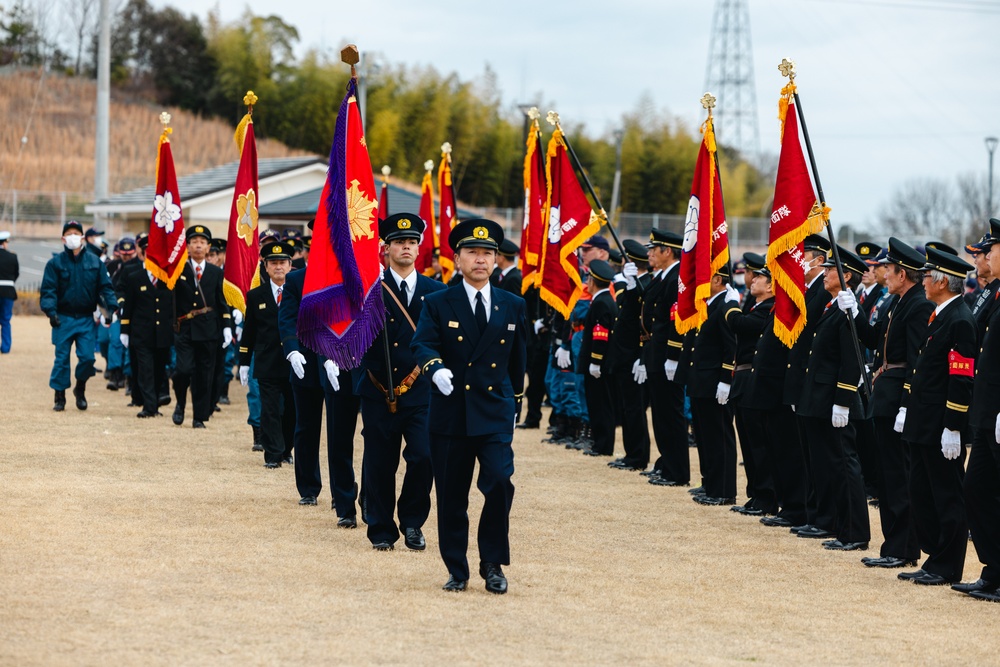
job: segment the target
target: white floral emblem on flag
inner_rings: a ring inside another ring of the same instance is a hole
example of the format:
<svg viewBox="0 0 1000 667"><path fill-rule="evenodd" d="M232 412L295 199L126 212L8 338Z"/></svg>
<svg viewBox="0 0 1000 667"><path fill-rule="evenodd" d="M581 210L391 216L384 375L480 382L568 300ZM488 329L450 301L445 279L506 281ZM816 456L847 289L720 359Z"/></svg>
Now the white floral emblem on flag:
<svg viewBox="0 0 1000 667"><path fill-rule="evenodd" d="M157 225L168 234L173 233L174 224L181 216L181 208L177 205L173 203L173 197L171 191L167 191L162 195L156 195L154 201L154 208L156 212L154 219Z"/></svg>

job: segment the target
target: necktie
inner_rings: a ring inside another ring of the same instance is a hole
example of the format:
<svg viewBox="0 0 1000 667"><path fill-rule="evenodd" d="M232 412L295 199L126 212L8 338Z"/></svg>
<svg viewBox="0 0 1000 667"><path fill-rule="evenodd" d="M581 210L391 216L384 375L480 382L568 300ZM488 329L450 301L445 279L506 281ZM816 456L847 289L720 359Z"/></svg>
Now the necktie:
<svg viewBox="0 0 1000 667"><path fill-rule="evenodd" d="M409 306L409 300L408 285L404 280L400 284L400 288L402 295L402 300L405 305Z"/></svg>
<svg viewBox="0 0 1000 667"><path fill-rule="evenodd" d="M483 301L481 292L477 292L476 296L475 317L481 334L485 330L487 323L487 319L485 307Z"/></svg>
<svg viewBox="0 0 1000 667"><path fill-rule="evenodd" d="M936 316L936 310L934 313L933 311L929 319L928 324L929 326L935 320Z"/></svg>
<svg viewBox="0 0 1000 667"><path fill-rule="evenodd" d="M154 275L150 274L150 278L152 286L156 287L158 282L157 278Z"/></svg>
<svg viewBox="0 0 1000 667"><path fill-rule="evenodd" d="M867 296L867 292L863 291L862 292L858 301L860 305L864 305Z"/></svg>
<svg viewBox="0 0 1000 667"><path fill-rule="evenodd" d="M282 292L283 286L279 286L277 290L276 297L276 304L280 306L282 299Z"/></svg>
<svg viewBox="0 0 1000 667"><path fill-rule="evenodd" d="M196 279L200 284L200 280L202 276L202 268L196 264L195 269L196 275Z"/></svg>

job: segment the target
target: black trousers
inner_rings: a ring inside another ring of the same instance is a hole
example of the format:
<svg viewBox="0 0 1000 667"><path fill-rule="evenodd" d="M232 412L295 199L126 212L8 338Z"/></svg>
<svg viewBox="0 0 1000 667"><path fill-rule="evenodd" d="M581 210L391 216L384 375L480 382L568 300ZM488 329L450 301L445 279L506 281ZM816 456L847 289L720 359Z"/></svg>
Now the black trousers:
<svg viewBox="0 0 1000 667"><path fill-rule="evenodd" d="M910 497L914 524L920 549L929 555L922 566L925 571L940 575L951 581L961 580L963 574L969 535L963 492L963 466L965 451L964 445L959 458L950 461L944 458L939 445L903 441L908 449L910 462L909 479Z"/></svg>
<svg viewBox="0 0 1000 667"><path fill-rule="evenodd" d="M868 542L870 538L870 525L868 515L867 497L865 493L860 464L855 444L856 428L853 422L842 428L834 428L829 418L804 417L816 496L817 512L814 525L833 532L841 542Z"/></svg>
<svg viewBox="0 0 1000 667"><path fill-rule="evenodd" d="M612 399L621 405L622 419L622 437L625 455L623 460L632 467L645 468L649 461L650 451L650 441L646 413L646 391L644 386L636 383L630 369L616 371L612 376L615 389Z"/></svg>
<svg viewBox="0 0 1000 667"><path fill-rule="evenodd" d="M511 480L514 470L513 454L509 434L474 438L431 433L430 440L436 494L440 554L450 574L458 580L469 580L470 573L467 555L469 531L468 500L475 465L478 460L480 466L477 486L484 498L478 529L477 538L480 561L508 565L510 561L509 530L509 514L515 490Z"/></svg>
<svg viewBox="0 0 1000 667"><path fill-rule="evenodd" d="M665 373L652 369L648 369L647 383L649 388L649 399L654 437L659 455L653 467L660 471L663 478L683 484L690 483L690 468L687 423L684 413L684 390L681 384L667 380Z"/></svg>
<svg viewBox="0 0 1000 667"><path fill-rule="evenodd" d="M856 443L865 486L866 494L876 494L881 486L881 473L880 459L873 420L858 420L856 425L857 431Z"/></svg>
<svg viewBox="0 0 1000 667"><path fill-rule="evenodd" d="M799 438L798 421L789 406L782 405L768 410L747 410L746 417L753 422L761 424L765 438L764 443L767 459L773 464L774 490L780 509L777 516L786 519L796 526L807 524L806 497L808 488L806 467L802 452L803 448Z"/></svg>
<svg viewBox="0 0 1000 667"><path fill-rule="evenodd" d="M174 379L174 387L177 403L183 408L186 404L186 395L189 386L191 391L191 400L193 408L193 419L202 422L207 421L213 413L211 392L217 354L221 353L220 343L216 341L192 341L183 336L177 336L175 340L176 365Z"/></svg>
<svg viewBox="0 0 1000 667"><path fill-rule="evenodd" d="M133 401L141 404L144 411L155 413L158 409L159 390L165 376L167 363L169 362L170 348L160 348L132 344L130 348L132 367L132 375L134 379Z"/></svg>
<svg viewBox="0 0 1000 667"><path fill-rule="evenodd" d="M611 393L611 381L609 375L603 375L599 378L595 378L587 372L584 376L584 388L589 420L592 431L593 443L592 448L594 452L604 455L613 455L615 446L615 416Z"/></svg>
<svg viewBox="0 0 1000 667"><path fill-rule="evenodd" d="M880 520L884 541L880 552L880 556L890 556L915 561L920 559L920 551L912 518L909 490L908 472L909 468L908 452L901 439L901 435L893 430L896 417L874 417L873 422L877 445L876 451L879 458L880 471L878 492Z"/></svg>
<svg viewBox="0 0 1000 667"><path fill-rule="evenodd" d="M258 378L259 391L261 408L260 415L261 443L264 448L264 458L266 462L277 463L292 455L296 422L295 403L289 379Z"/></svg>
<svg viewBox="0 0 1000 667"><path fill-rule="evenodd" d="M728 405L723 406L714 398L690 398L693 425L697 434L697 444L701 465L702 483L708 496L722 498L736 498L736 442L731 409Z"/></svg>
<svg viewBox="0 0 1000 667"><path fill-rule="evenodd" d="M735 421L741 449L743 454L744 468L748 480L747 485L748 506L759 509L768 514L776 514L779 508L771 455L768 439L767 412L736 407L735 412Z"/></svg>
<svg viewBox="0 0 1000 667"><path fill-rule="evenodd" d="M806 523L812 525L819 525L817 502L814 475L814 469L807 426L808 420L796 414L795 419L800 447L800 454L804 464ZM832 531L832 523L822 527ZM830 517L824 517L824 521L829 523Z"/></svg>
<svg viewBox="0 0 1000 667"><path fill-rule="evenodd" d="M422 528L430 512L430 496L433 480L428 423L428 404L400 406L394 414L390 412L384 400L363 397L361 401L364 447L363 477L365 481L365 499L367 511L368 537L372 543L383 541L394 543L398 540L401 528ZM398 501L396 497L396 474L399 464L401 446L404 439L406 444L401 453L407 467ZM399 529L394 516L398 511Z"/></svg>
<svg viewBox="0 0 1000 667"><path fill-rule="evenodd" d="M546 393L545 378L550 354L548 345L539 342L528 347L527 372L528 383L524 393L527 403L527 411L523 421L527 424L539 425L542 417L541 406Z"/></svg>
<svg viewBox="0 0 1000 667"><path fill-rule="evenodd" d="M981 577L987 581L1000 582L1000 446L996 441L994 431L989 429L977 429L973 436L973 443L963 485L963 489L970 529L978 557L983 566Z"/></svg>
<svg viewBox="0 0 1000 667"><path fill-rule="evenodd" d="M358 493L353 465L354 449L354 439L360 408L360 398L353 393L349 378L341 383L340 391L325 393L325 400L328 418L326 423L328 463L331 477L331 488L335 509L338 517L356 517ZM364 494L363 474L361 493Z"/></svg>

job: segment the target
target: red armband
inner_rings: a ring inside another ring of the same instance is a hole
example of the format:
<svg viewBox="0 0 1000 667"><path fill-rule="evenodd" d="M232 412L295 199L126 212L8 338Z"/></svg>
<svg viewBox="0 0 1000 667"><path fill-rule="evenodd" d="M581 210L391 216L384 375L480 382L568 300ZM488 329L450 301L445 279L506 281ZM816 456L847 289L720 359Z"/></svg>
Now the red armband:
<svg viewBox="0 0 1000 667"><path fill-rule="evenodd" d="M974 359L962 356L953 349L948 355L949 369L949 375L974 377Z"/></svg>
<svg viewBox="0 0 1000 667"><path fill-rule="evenodd" d="M670 312L670 317L671 321L675 321L676 320L676 316L678 309L678 304L676 301L675 304L671 307Z"/></svg>
<svg viewBox="0 0 1000 667"><path fill-rule="evenodd" d="M609 337L609 333L608 329L599 324L596 324L593 329L592 336L593 340L608 341Z"/></svg>

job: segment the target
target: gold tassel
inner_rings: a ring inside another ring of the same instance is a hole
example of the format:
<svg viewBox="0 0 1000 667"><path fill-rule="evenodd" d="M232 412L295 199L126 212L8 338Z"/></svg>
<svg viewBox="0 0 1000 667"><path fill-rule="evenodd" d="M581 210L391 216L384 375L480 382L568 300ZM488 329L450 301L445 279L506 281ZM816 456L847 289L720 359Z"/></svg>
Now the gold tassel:
<svg viewBox="0 0 1000 667"><path fill-rule="evenodd" d="M237 145L241 158L242 154L247 126L253 122L251 114L247 112L235 129L234 140Z"/></svg>
<svg viewBox="0 0 1000 667"><path fill-rule="evenodd" d="M778 106L778 117L781 123L781 128L779 142L783 141L785 122L789 105L792 98L797 89L795 82L789 82L786 86L782 88Z"/></svg>

